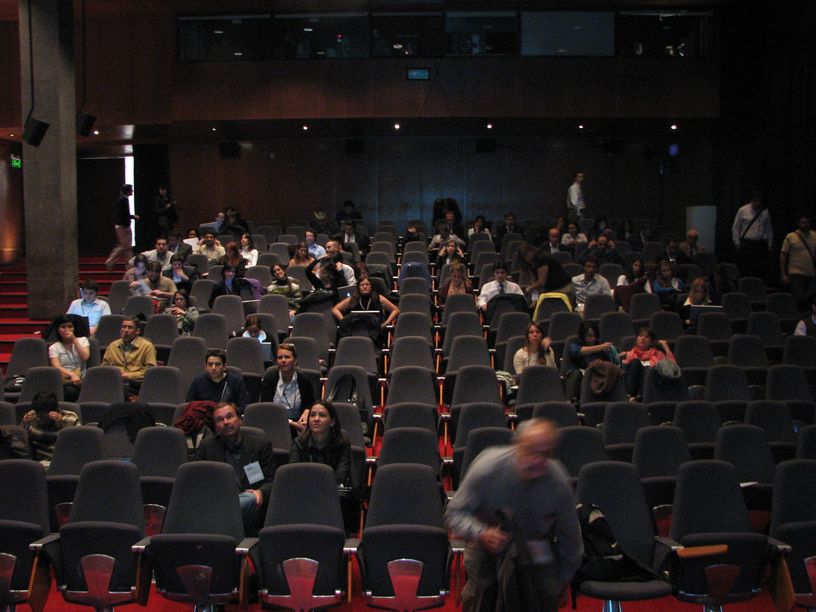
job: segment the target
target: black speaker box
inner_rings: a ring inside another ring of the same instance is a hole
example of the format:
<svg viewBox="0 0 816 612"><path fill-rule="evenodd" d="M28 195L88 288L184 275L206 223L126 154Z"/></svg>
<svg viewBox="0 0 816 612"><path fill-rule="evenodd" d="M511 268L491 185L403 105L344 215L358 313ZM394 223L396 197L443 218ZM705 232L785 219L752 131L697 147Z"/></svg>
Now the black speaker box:
<svg viewBox="0 0 816 612"><path fill-rule="evenodd" d="M23 136L23 140L30 145L36 147L40 145L50 125L33 117L29 117L25 125Z"/></svg>

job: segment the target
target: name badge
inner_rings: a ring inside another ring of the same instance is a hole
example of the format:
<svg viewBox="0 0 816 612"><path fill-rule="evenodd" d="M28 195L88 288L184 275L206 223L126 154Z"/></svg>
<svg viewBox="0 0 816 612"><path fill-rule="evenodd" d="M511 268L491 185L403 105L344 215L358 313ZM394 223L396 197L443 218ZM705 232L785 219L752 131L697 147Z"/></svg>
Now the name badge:
<svg viewBox="0 0 816 612"><path fill-rule="evenodd" d="M252 484L262 481L265 479L263 472L258 461L256 461L247 465L243 468L247 477L249 483Z"/></svg>

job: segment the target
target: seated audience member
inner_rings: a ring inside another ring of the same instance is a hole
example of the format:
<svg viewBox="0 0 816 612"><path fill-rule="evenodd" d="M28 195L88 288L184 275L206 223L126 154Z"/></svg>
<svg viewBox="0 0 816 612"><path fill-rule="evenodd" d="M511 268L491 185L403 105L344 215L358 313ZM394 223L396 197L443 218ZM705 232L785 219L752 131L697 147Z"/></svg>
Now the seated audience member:
<svg viewBox="0 0 816 612"><path fill-rule="evenodd" d="M546 254L550 254L562 252L567 252L572 253L573 249L563 243L560 230L555 227L548 228L547 239L541 247L542 252Z"/></svg>
<svg viewBox="0 0 816 612"><path fill-rule="evenodd" d="M115 367L120 370L125 390L126 398L137 396L146 370L156 366L156 350L153 344L147 339L140 337L140 324L144 319L142 315L125 315L120 330L120 339L110 343L105 352L102 361L102 365Z"/></svg>
<svg viewBox="0 0 816 612"><path fill-rule="evenodd" d="M343 265L339 255L327 255L320 259L312 261L306 268L305 273L307 278L312 285L313 291L300 301L303 308L312 300L312 296L323 298L325 293L332 303L337 303L340 299L338 291L340 287L346 286L347 280L344 274Z"/></svg>
<svg viewBox="0 0 816 612"><path fill-rule="evenodd" d="M810 301L811 309L810 313L797 323L794 331L794 335L809 336L816 336L816 294L811 297Z"/></svg>
<svg viewBox="0 0 816 612"><path fill-rule="evenodd" d="M98 287L97 283L92 280L86 280L80 287L80 293L81 297L72 301L66 313L69 314L87 317L91 334L95 333L102 316L111 314L109 303L97 297Z"/></svg>
<svg viewBox="0 0 816 612"><path fill-rule="evenodd" d="M439 248L435 264L438 271L440 269L444 266L457 262L461 263L465 261L465 255L461 248L454 239L449 239Z"/></svg>
<svg viewBox="0 0 816 612"><path fill-rule="evenodd" d="M168 305L170 300L176 292L177 288L174 282L169 278L162 275L161 264L158 262L149 262L147 266L147 277L142 281L148 290L147 294L154 300L158 312L163 311Z"/></svg>
<svg viewBox="0 0 816 612"><path fill-rule="evenodd" d="M146 270L148 262L146 257L140 253L135 256L132 260L132 265L124 274L123 279L130 282L129 286L132 293L138 290L139 285L142 280L146 279L147 275L147 271Z"/></svg>
<svg viewBox="0 0 816 612"><path fill-rule="evenodd" d="M581 259L581 264L586 257L592 256L596 258L599 266L605 263L616 263L620 265L624 265L624 261L620 254L615 249L615 244L606 235L602 234L588 244L587 250Z"/></svg>
<svg viewBox="0 0 816 612"><path fill-rule="evenodd" d="M169 250L168 239L164 236L159 236L155 242L155 248L151 250L145 251L142 254L147 258L148 262L156 261L160 263L163 271L169 270L170 268L172 254Z"/></svg>
<svg viewBox="0 0 816 612"><path fill-rule="evenodd" d="M438 295L440 302L443 307L449 295L458 294L464 294L473 295L472 283L468 277L466 267L460 262L455 262L451 264L448 277L439 289Z"/></svg>
<svg viewBox="0 0 816 612"><path fill-rule="evenodd" d="M268 368L263 377L260 399L261 402L275 402L286 406L290 425L294 430L303 431L308 423L309 408L313 405L319 396L320 382L319 376L315 373L303 371L297 367L297 352L294 344L288 343L281 343L276 349L276 365Z"/></svg>
<svg viewBox="0 0 816 612"><path fill-rule="evenodd" d="M521 288L533 305L537 300L540 293L549 293L553 292L571 295L573 289L571 281L560 262L530 245L524 245L519 250L518 255L522 270L526 272L532 277L532 281Z"/></svg>
<svg viewBox="0 0 816 612"><path fill-rule="evenodd" d="M317 233L312 229L306 229L304 234L305 240L309 254L313 259L317 259L325 255L325 248L317 243Z"/></svg>
<svg viewBox="0 0 816 612"><path fill-rule="evenodd" d="M444 214L443 221L448 227L450 235L458 237L463 243L467 237L461 222L461 213L457 214L457 211L452 209L447 209Z"/></svg>
<svg viewBox="0 0 816 612"><path fill-rule="evenodd" d="M588 245L588 240L585 234L581 232L578 226L574 221L567 224L567 232L562 236L561 241L563 246L575 248L581 245Z"/></svg>
<svg viewBox="0 0 816 612"><path fill-rule="evenodd" d="M186 238L189 239L196 238L194 239L199 239L198 231L194 228L189 228L186 233Z"/></svg>
<svg viewBox="0 0 816 612"><path fill-rule="evenodd" d="M568 400L574 398L579 399L581 384L584 372L594 360L610 361L614 363L618 362L617 350L611 342L599 342L600 335L597 324L591 321L581 321L578 330L577 339L571 342L567 348L566 357L569 361L569 374L565 382L565 390Z"/></svg>
<svg viewBox="0 0 816 612"><path fill-rule="evenodd" d="M345 220L342 225L341 230L337 237L343 245L353 243L358 245L358 247L361 251L365 251L369 245L369 241L368 236L358 229L354 221L350 220Z"/></svg>
<svg viewBox="0 0 816 612"><path fill-rule="evenodd" d="M634 259L628 268L617 278L616 286L620 287L635 286L641 286L645 292L650 292L649 279L646 273L646 268L641 257Z"/></svg>
<svg viewBox="0 0 816 612"><path fill-rule="evenodd" d="M244 276L247 265L247 263L243 256L238 241L231 241L226 244L224 257L220 260L219 264L232 266L235 270L237 276L242 277Z"/></svg>
<svg viewBox="0 0 816 612"><path fill-rule="evenodd" d="M254 242L252 239L251 234L244 232L240 238L240 249L239 251L240 255L245 262L247 267L256 266L259 252L255 247Z"/></svg>
<svg viewBox="0 0 816 612"><path fill-rule="evenodd" d="M308 462L325 464L333 469L339 486L347 487L351 485L351 448L348 436L342 431L336 409L329 401L320 401L312 405L308 413L307 427L293 440L290 451L290 463Z"/></svg>
<svg viewBox="0 0 816 612"><path fill-rule="evenodd" d="M679 244L679 248L688 259L691 262L695 262L697 254L706 252L703 246L699 244L699 231L693 228L688 230L686 236L686 240Z"/></svg>
<svg viewBox="0 0 816 612"><path fill-rule="evenodd" d="M332 258L336 261L340 261L342 265L340 268L344 276L346 285L352 285L356 283L356 278L354 268L346 262L352 262L352 254L342 250L342 243L336 240L329 240L326 244L326 253L322 259Z"/></svg>
<svg viewBox="0 0 816 612"><path fill-rule="evenodd" d="M175 317L178 325L179 333L183 335L190 335L194 329L195 323L199 315L198 309L190 304L190 298L188 292L182 288L177 291L173 296L172 303L168 305L164 312Z"/></svg>
<svg viewBox="0 0 816 612"><path fill-rule="evenodd" d="M524 233L522 226L516 223L516 215L512 212L506 212L504 215L504 223L498 225L498 227L494 227L493 236L497 250L501 250L503 240L505 235L513 233L520 234Z"/></svg>
<svg viewBox="0 0 816 612"><path fill-rule="evenodd" d="M528 325L526 332L526 343L514 354L513 363L517 378L527 366L534 365L556 366L555 356L551 346L551 339L544 336L539 325L533 322Z"/></svg>
<svg viewBox="0 0 816 612"><path fill-rule="evenodd" d="M267 288L267 293L284 295L287 299L290 318L294 317L299 308L302 295L300 288L295 279L287 275L286 265L277 263L271 267L273 282Z"/></svg>
<svg viewBox="0 0 816 612"><path fill-rule="evenodd" d="M617 232L617 237L619 241L624 241L629 243L632 251L642 251L643 243L639 234L635 229L633 223L628 219L624 219L621 223Z"/></svg>
<svg viewBox="0 0 816 612"><path fill-rule="evenodd" d="M288 263L289 266L307 266L316 259L309 253L308 244L304 241L300 241L295 247L294 252Z"/></svg>
<svg viewBox="0 0 816 612"><path fill-rule="evenodd" d="M589 231L589 236L590 240L595 241L601 236L606 234L607 230L611 229L608 223L608 218L605 216L601 216L596 219L594 223L591 227Z"/></svg>
<svg viewBox="0 0 816 612"><path fill-rule="evenodd" d="M33 459L39 461L50 461L52 457L58 432L65 428L79 425L79 418L77 414L71 411L60 409L56 395L52 392L41 391L34 395L32 400L31 409L24 414L21 425L27 433Z"/></svg>
<svg viewBox="0 0 816 612"><path fill-rule="evenodd" d="M173 232L168 237L168 251L173 255L178 255L182 257L182 261L186 260L187 256L193 251L192 246L184 242L181 232ZM194 232L196 230L190 230Z"/></svg>
<svg viewBox="0 0 816 612"><path fill-rule="evenodd" d="M340 226L345 220L350 220L356 223L363 220L362 214L356 210L355 203L351 200L346 200L343 204L343 209L336 214L335 219Z"/></svg>
<svg viewBox="0 0 816 612"><path fill-rule="evenodd" d="M246 318L241 337L250 337L255 339L262 343L267 342L267 335L263 328L262 320L256 315L248 315Z"/></svg>
<svg viewBox="0 0 816 612"><path fill-rule="evenodd" d="M185 401L212 401L217 403L228 402L236 407L239 415L243 415L244 411L249 400L248 394L241 375L232 373L227 370L226 354L220 349L207 350L205 361L205 371L194 378L187 392Z"/></svg>
<svg viewBox="0 0 816 612"><path fill-rule="evenodd" d="M438 253L439 250L450 240L454 240L456 245L462 248L466 246L465 241L455 234L451 233L450 228L443 219L436 224L436 232L432 237L429 246L429 251Z"/></svg>
<svg viewBox="0 0 816 612"><path fill-rule="evenodd" d="M241 295L241 288L242 280L237 274L235 268L228 264L225 264L222 269L222 280L214 286L209 299L209 307L212 308L216 298L221 295Z"/></svg>
<svg viewBox="0 0 816 612"><path fill-rule="evenodd" d="M213 414L213 422L216 436L204 437L197 449L197 459L225 463L233 467L236 477L236 488L242 513L246 535L256 535L265 515L265 508L271 493L275 467L275 462L271 442L265 437L258 437L246 435L241 432L241 419L236 406L228 401L216 405Z"/></svg>
<svg viewBox="0 0 816 612"><path fill-rule="evenodd" d="M638 396L641 395L644 375L644 368L653 366L666 358L676 364L675 358L666 340L658 340L653 330L647 327L641 327L638 333L635 346L631 350L623 352L620 356L623 364L625 373L624 380L629 401L636 401Z"/></svg>
<svg viewBox="0 0 816 612"><path fill-rule="evenodd" d="M468 238L474 234L485 234L489 240L492 240L491 232L487 227L487 223L485 217L482 215L477 215L474 220L472 226L467 229Z"/></svg>
<svg viewBox="0 0 816 612"><path fill-rule="evenodd" d="M583 311L588 296L593 295L612 295L612 291L606 278L597 273L598 264L597 260L593 256L589 256L584 259L583 266L583 273L571 278L574 291L575 302L579 311Z"/></svg>
<svg viewBox="0 0 816 612"><path fill-rule="evenodd" d="M737 291L737 279L731 276L726 266L722 264L716 264L709 277L709 281L708 286L709 290L709 294L712 304L721 305L722 296L726 293Z"/></svg>
<svg viewBox="0 0 816 612"><path fill-rule="evenodd" d="M649 282L650 292L656 295L660 298L662 307L667 310L675 310L677 303L677 295L685 289L684 284L676 275L673 265L666 259L659 261L658 270L654 278Z"/></svg>
<svg viewBox="0 0 816 612"><path fill-rule="evenodd" d="M378 294L373 288L371 281L368 277L362 277L357 283L357 295L345 298L334 305L331 312L339 324L340 337L365 334L373 340L377 346L381 347L385 339L385 329L395 322L400 310L389 300L384 296ZM368 314L355 314L357 310Z"/></svg>
<svg viewBox="0 0 816 612"><path fill-rule="evenodd" d="M679 309L679 314L687 327L691 324L690 318L691 306L711 305L711 300L708 291L708 285L707 280L703 277L698 277L693 280L690 286L688 294L684 302Z"/></svg>
<svg viewBox="0 0 816 612"><path fill-rule="evenodd" d="M58 341L49 346L49 361L51 366L59 369L62 373L65 401L75 402L79 394L86 370L86 365L90 355L89 340L85 337L77 337L74 332L74 324L67 315L60 315L54 321L58 331Z"/></svg>
<svg viewBox="0 0 816 612"><path fill-rule="evenodd" d="M476 301L478 308L484 311L488 309L488 303L494 298L501 295L510 294L524 295L521 287L516 283L508 279L508 271L506 266L501 263L497 263L494 267L494 278L493 280L483 284Z"/></svg>
<svg viewBox="0 0 816 612"><path fill-rule="evenodd" d="M225 210L226 220L226 227L222 228L222 232L231 234L238 240L242 234L249 231L248 223L241 217L238 211L231 207L227 207Z"/></svg>
<svg viewBox="0 0 816 612"><path fill-rule="evenodd" d="M176 286L178 290L183 288L189 292L192 290L192 284L199 277L194 267L189 267L185 269L183 256L174 254L171 258L171 268L163 272L163 276L170 279Z"/></svg>
<svg viewBox="0 0 816 612"><path fill-rule="evenodd" d="M411 224L406 227L406 232L404 238L404 243L420 241L423 239L416 224Z"/></svg>
<svg viewBox="0 0 816 612"><path fill-rule="evenodd" d="M664 250L663 258L669 261L675 266L687 263L691 263L691 259L680 249L678 240L674 237L667 237L664 242L665 252Z"/></svg>
<svg viewBox="0 0 816 612"><path fill-rule="evenodd" d="M205 255L210 263L218 263L226 254L224 247L217 243L215 236L212 230L206 230L203 237L194 252Z"/></svg>

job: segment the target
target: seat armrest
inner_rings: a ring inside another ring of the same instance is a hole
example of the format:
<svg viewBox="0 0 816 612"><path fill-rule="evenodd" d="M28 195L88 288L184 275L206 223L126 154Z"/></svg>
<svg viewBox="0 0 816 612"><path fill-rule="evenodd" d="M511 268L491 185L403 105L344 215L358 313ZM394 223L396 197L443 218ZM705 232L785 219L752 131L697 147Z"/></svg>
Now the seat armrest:
<svg viewBox="0 0 816 612"><path fill-rule="evenodd" d="M136 543L132 545L131 549L133 553L138 554L143 554L145 550L150 544L150 538L149 536L142 539Z"/></svg>
<svg viewBox="0 0 816 612"><path fill-rule="evenodd" d="M53 548L54 545L60 541L60 533L50 533L50 534L32 542L29 545L29 549L35 552L38 552L44 550L47 554L49 548Z"/></svg>
<svg viewBox="0 0 816 612"><path fill-rule="evenodd" d="M790 553L792 548L790 545L775 538L768 537L768 544L776 548L779 553L786 555Z"/></svg>
<svg viewBox="0 0 816 612"><path fill-rule="evenodd" d="M347 538L344 545L344 554L348 555L352 555L356 554L357 549L360 543L360 538Z"/></svg>
<svg viewBox="0 0 816 612"><path fill-rule="evenodd" d="M259 542L259 538L255 537L247 537L240 542L236 548L236 554L243 556L248 555L251 549Z"/></svg>
<svg viewBox="0 0 816 612"><path fill-rule="evenodd" d="M655 536L656 542L661 545L667 547L672 551L676 551L684 547L680 543L670 538L661 536Z"/></svg>

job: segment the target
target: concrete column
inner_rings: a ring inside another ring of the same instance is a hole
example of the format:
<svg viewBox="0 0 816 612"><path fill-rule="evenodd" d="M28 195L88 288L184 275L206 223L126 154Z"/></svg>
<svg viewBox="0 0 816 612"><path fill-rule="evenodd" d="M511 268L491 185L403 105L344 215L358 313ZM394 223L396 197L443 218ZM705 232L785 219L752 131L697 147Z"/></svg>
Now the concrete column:
<svg viewBox="0 0 816 612"><path fill-rule="evenodd" d="M64 0L30 0L34 57L34 117L51 125L39 147L23 144L23 194L25 206L25 243L28 289L28 317L41 319L50 318L65 311L70 300L75 297L78 280L76 157L75 117L76 113L73 26L73 2ZM29 0L19 0L22 115L23 123L31 106Z"/></svg>

